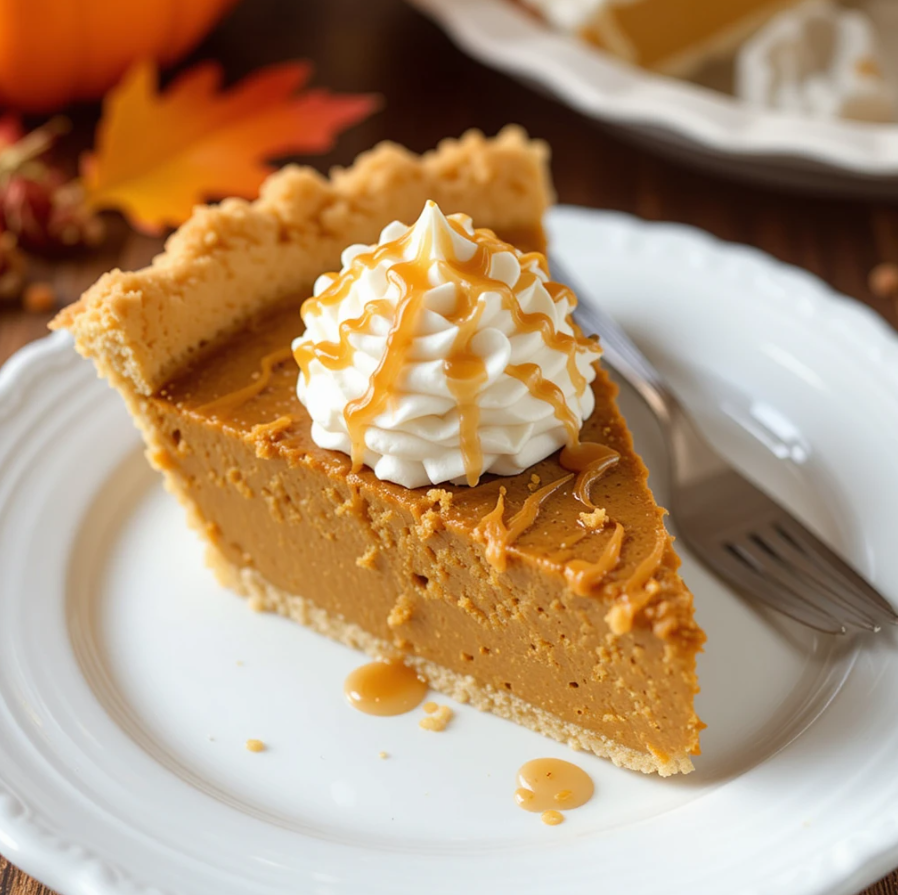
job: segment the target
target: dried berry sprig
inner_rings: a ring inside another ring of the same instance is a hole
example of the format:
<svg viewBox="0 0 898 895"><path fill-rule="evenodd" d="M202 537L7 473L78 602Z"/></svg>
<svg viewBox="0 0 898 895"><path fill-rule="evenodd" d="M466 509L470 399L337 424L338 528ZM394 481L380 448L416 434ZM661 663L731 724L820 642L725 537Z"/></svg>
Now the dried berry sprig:
<svg viewBox="0 0 898 895"><path fill-rule="evenodd" d="M0 150L0 231L14 235L21 249L40 254L51 254L80 246L93 247L102 241L104 234L102 221L85 206L83 189L79 181L68 179L59 168L48 163L44 157L56 140L70 129L68 119L57 117Z"/></svg>

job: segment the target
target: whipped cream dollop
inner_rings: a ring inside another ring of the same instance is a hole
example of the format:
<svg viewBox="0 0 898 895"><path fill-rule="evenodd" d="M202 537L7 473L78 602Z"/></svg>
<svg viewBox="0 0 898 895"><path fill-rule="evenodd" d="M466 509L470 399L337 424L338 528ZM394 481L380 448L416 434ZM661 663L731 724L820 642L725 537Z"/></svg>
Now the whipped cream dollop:
<svg viewBox="0 0 898 895"><path fill-rule="evenodd" d="M446 482L475 484L483 473L516 474L577 439L582 423L593 411L594 363L601 352L596 342L583 336L569 317L577 301L568 288L550 282L543 254L524 254L486 230L475 230L469 216L444 214L430 201L413 227L394 221L383 230L376 246L354 245L343 251L341 272L321 275L301 310L306 332L292 343L300 370L296 392L312 418L312 438L318 446L350 454L355 469L366 463L379 478L411 488Z"/></svg>

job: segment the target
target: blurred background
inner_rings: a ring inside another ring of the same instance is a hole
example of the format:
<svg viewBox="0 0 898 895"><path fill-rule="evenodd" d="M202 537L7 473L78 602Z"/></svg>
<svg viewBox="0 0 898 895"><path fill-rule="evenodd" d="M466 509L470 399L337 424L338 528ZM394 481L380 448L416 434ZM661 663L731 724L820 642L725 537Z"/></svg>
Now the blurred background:
<svg viewBox="0 0 898 895"><path fill-rule="evenodd" d="M838 164L817 169L809 186L806 172L815 163L800 159L784 172L757 171L757 154L732 148L722 153L656 122L609 122L620 110L589 115L573 110L563 88L550 92L534 58L543 50L533 41L536 32L550 57L561 45L575 65L595 62L599 69L585 73L613 99L624 90L623 108L633 105L630 72L639 78L637 93L671 84L688 94L661 95L661 105L683 102L674 122L689 122L695 101L721 104L710 112L730 115L737 103L690 83L641 72L576 38L564 35L512 0L442 4L429 0L424 11L400 0L293 2L286 0L194 0L197 46L174 63L168 30L137 40L146 21L157 22L171 5L167 0L144 0L128 5L120 36L98 28L86 60L78 49L92 25L73 15L79 29L49 35L37 9L31 22L19 22L20 62L8 64L0 77L28 108L21 123L23 134L62 115L72 128L54 139L47 157L69 177L78 172L79 157L96 142L101 101L132 61L148 53L163 59L162 85L204 60L215 60L223 66L225 83L230 86L274 63L308 59L314 66L311 85L341 94L378 94L378 109L335 135L330 150L283 155L277 161L297 161L326 171L333 165L348 165L358 153L386 138L421 152L472 127L491 135L511 121L551 144L553 173L559 201L622 211L648 219L678 221L698 226L724 239L749 243L821 276L836 289L865 301L895 324L895 297L885 272L871 285L870 274L878 264L898 261L898 221L888 177L864 176L848 178ZM120 214L102 211L103 235L72 251L40 246L28 255L23 282L49 286L24 305L44 318L23 322L22 289L0 287L0 350L5 356L26 332L37 337L52 309L73 300L107 268L143 266L161 247L163 233L137 233ZM455 44L441 24L457 35L458 21L446 22L446 5L462 17L496 7L525 33L518 35L505 19L475 22L478 35L495 31L478 55L503 60L522 52L532 61L528 83L473 58ZM798 118L794 131L848 127L842 139L851 144L898 133L896 125L821 122ZM90 83L91 73L102 76L86 88L94 100L66 103L74 82ZM28 43L54 40L46 60L27 55ZM40 81L46 66L59 65L62 70ZM716 123L723 134L732 130L726 116ZM43 7L68 7L57 0L42 0ZM105 0L83 4L102 10Z"/></svg>

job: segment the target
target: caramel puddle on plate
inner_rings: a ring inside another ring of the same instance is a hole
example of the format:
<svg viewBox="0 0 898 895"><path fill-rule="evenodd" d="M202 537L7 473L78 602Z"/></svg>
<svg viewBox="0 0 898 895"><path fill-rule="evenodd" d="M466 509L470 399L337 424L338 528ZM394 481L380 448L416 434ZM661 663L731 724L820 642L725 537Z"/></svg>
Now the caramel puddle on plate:
<svg viewBox="0 0 898 895"><path fill-rule="evenodd" d="M421 703L428 691L428 684L418 676L414 669L397 660L371 662L356 669L345 679L344 692L349 703L358 710L371 715L386 716L398 715L411 711Z"/></svg>
<svg viewBox="0 0 898 895"><path fill-rule="evenodd" d="M520 767L517 776L519 786L515 792L515 802L524 810L541 813L541 820L547 825L556 825L564 821L564 816L559 809L570 810L584 805L594 795L594 785L588 774L579 767L567 761L551 758L531 760Z"/></svg>

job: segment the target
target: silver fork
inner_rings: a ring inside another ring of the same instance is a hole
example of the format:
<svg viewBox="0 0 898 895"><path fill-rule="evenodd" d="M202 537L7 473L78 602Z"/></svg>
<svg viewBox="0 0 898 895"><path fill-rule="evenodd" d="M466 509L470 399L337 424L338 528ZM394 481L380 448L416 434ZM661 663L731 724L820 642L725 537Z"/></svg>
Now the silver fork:
<svg viewBox="0 0 898 895"><path fill-rule="evenodd" d="M574 316L582 329L599 334L604 350L604 360L637 390L658 419L667 444L670 469L672 522L678 535L704 564L742 595L765 604L803 624L826 633L844 634L851 630L879 631L883 623L898 623L898 614L875 588L792 515L734 469L710 447L658 372L615 321L594 302L579 304ZM554 279L569 284L577 294L584 294L554 257L550 262Z"/></svg>

